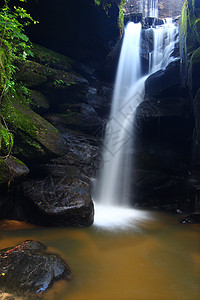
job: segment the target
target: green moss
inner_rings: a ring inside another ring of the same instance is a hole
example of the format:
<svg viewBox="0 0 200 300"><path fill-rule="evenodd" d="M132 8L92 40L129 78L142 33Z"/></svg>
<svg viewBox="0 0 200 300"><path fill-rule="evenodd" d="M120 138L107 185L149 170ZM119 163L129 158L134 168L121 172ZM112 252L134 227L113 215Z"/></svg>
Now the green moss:
<svg viewBox="0 0 200 300"><path fill-rule="evenodd" d="M42 46L35 44L34 45L34 50L33 48L34 56L34 60L35 60L39 63L44 65L47 67L49 67L63 70L67 71L71 71L72 70L73 60L65 56L54 51L48 49Z"/></svg>
<svg viewBox="0 0 200 300"><path fill-rule="evenodd" d="M13 147L14 143L13 134L1 124L0 125L0 154L3 155L3 156L8 154Z"/></svg>
<svg viewBox="0 0 200 300"><path fill-rule="evenodd" d="M195 21L194 26L194 30L198 41L200 45L200 18L196 20Z"/></svg>
<svg viewBox="0 0 200 300"><path fill-rule="evenodd" d="M194 51L192 56L191 59L191 63L194 64L200 63L200 47Z"/></svg>
<svg viewBox="0 0 200 300"><path fill-rule="evenodd" d="M188 2L186 1L183 5L181 17L181 26L183 34L186 35L187 31L188 13Z"/></svg>

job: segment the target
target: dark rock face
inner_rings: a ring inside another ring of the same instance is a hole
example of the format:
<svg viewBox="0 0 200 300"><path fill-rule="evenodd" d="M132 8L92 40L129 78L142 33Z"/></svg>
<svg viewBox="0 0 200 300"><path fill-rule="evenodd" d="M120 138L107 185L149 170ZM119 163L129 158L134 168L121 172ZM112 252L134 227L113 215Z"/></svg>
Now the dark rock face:
<svg viewBox="0 0 200 300"><path fill-rule="evenodd" d="M168 97L173 96L179 96L180 92L180 60L175 60L168 65L165 70L160 70L155 73L154 73L147 78L145 85L145 92L147 96L152 97L163 96Z"/></svg>
<svg viewBox="0 0 200 300"><path fill-rule="evenodd" d="M26 295L26 296L40 293L46 291L56 280L64 278L70 279L71 271L67 265L58 255L54 254L50 254L46 252L46 246L40 243L35 241L30 240L22 243L14 247L0 250L0 270L1 268L0 281L1 291L8 293L12 293L14 297L19 295L21 296Z"/></svg>
<svg viewBox="0 0 200 300"><path fill-rule="evenodd" d="M34 171L34 173L38 179L30 179L23 184L23 193L25 197L22 204L25 214L29 221L37 224L61 226L62 225L79 227L88 226L93 223L94 215L94 209L90 194L90 183L99 165L100 156L99 149L91 138L80 135L74 135L66 132L64 136L65 142L69 148L68 153L64 156L49 161L45 164L37 166Z"/></svg>
<svg viewBox="0 0 200 300"><path fill-rule="evenodd" d="M42 180L33 180L24 183L25 204L25 208L27 219L31 222L43 225L66 226L82 227L91 225L93 221L94 212L88 184L77 178L70 180L64 177L60 181L60 178L47 177Z"/></svg>
<svg viewBox="0 0 200 300"><path fill-rule="evenodd" d="M199 148L200 140L199 131L200 133L199 124L199 104L198 104L200 84L199 80L200 68L200 29L199 25L200 9L200 4L199 0L196 1L186 0L183 7L180 25L180 43L181 67L181 86L187 96L188 97L195 124L195 137L196 141L194 141L195 150L197 154L195 165L199 164L200 158L200 154Z"/></svg>

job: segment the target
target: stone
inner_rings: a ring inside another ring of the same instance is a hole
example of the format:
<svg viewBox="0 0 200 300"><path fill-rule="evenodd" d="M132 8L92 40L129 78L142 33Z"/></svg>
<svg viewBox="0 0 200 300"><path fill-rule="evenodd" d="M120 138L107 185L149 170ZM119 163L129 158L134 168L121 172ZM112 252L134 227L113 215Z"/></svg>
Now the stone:
<svg viewBox="0 0 200 300"><path fill-rule="evenodd" d="M9 157L1 158L0 159L0 189L2 184L6 185L11 182L16 181L14 182L18 181L24 177L29 173L29 169L28 168L25 164L15 157L11 156L7 156Z"/></svg>
<svg viewBox="0 0 200 300"><path fill-rule="evenodd" d="M72 71L73 60L61 54L42 46L37 44L34 44L33 46L34 60L35 61L40 64L43 65L50 67L54 69L58 69L66 71Z"/></svg>
<svg viewBox="0 0 200 300"><path fill-rule="evenodd" d="M22 61L18 60L17 62L17 66L19 70L19 71L16 75L16 79L19 81L23 82L28 88L37 88L48 81L49 78L53 77L56 73L54 70L48 67L42 65L35 62L26 60L27 61Z"/></svg>
<svg viewBox="0 0 200 300"><path fill-rule="evenodd" d="M71 104L61 106L60 108L63 112L64 113L56 114L51 114L45 115L45 118L55 126L61 126L64 128L68 128L82 132L84 132L90 134L94 133L98 130L99 130L103 127L102 121L98 116L96 112L93 107L87 104L83 103L79 104Z"/></svg>
<svg viewBox="0 0 200 300"><path fill-rule="evenodd" d="M155 97L159 96L170 97L179 96L180 90L180 60L176 59L176 60L172 62L167 66L165 70L160 70L154 73L148 77L145 83L145 92L148 97Z"/></svg>
<svg viewBox="0 0 200 300"><path fill-rule="evenodd" d="M46 246L38 242L31 240L27 240L18 245L14 247L9 248L0 250L0 280L1 292L7 293L11 293L15 300L15 297L20 296L36 295L45 291L56 281L59 279L70 279L71 271L66 263L56 254L46 252Z"/></svg>
<svg viewBox="0 0 200 300"><path fill-rule="evenodd" d="M43 93L38 90L30 90L30 98L31 96L30 108L35 112L41 115L49 110L49 102Z"/></svg>
<svg viewBox="0 0 200 300"><path fill-rule="evenodd" d="M58 178L50 176L43 178L24 182L23 187L25 199L24 200L23 206L28 221L35 224L50 226L59 226L82 227L88 226L92 224L94 219L94 210L93 203L91 199L89 185L78 178L69 179L67 175L61 178Z"/></svg>
<svg viewBox="0 0 200 300"><path fill-rule="evenodd" d="M200 224L200 214L192 214L188 216L180 221L180 223L185 224Z"/></svg>
<svg viewBox="0 0 200 300"><path fill-rule="evenodd" d="M1 108L1 112L4 118L9 129L15 131L15 146L13 149L13 153L21 159L26 159L28 158L32 160L36 159L40 159L46 157L51 157L61 155L63 154L63 141L61 136L57 129L39 115L32 111L26 103L26 101L21 94L17 92L11 96L7 95L4 97Z"/></svg>

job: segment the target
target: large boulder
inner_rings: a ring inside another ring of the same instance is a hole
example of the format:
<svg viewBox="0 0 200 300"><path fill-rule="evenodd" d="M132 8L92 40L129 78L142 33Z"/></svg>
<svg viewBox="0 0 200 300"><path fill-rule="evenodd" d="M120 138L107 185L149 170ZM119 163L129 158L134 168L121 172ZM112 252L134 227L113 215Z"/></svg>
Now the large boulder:
<svg viewBox="0 0 200 300"><path fill-rule="evenodd" d="M89 185L78 178L70 179L66 176L59 178L49 176L42 179L30 180L24 183L23 186L25 198L23 206L26 213L27 220L33 223L43 225L83 227L91 225L94 219L94 209L90 194Z"/></svg>
<svg viewBox="0 0 200 300"><path fill-rule="evenodd" d="M92 134L99 130L103 127L103 122L101 118L99 118L96 112L93 107L89 105L84 103L79 103L81 104L68 104L61 106L61 108L63 113L57 114L51 114L45 115L45 118L50 122L56 127L61 126L64 128L70 128L78 131L83 132L90 134Z"/></svg>
<svg viewBox="0 0 200 300"><path fill-rule="evenodd" d="M1 107L1 112L6 122L9 129L15 132L15 146L13 149L13 153L18 157L24 159L39 159L45 157L63 155L63 141L61 136L57 129L37 114L30 109L22 95L16 92L15 94L9 95L9 94L4 97Z"/></svg>
<svg viewBox="0 0 200 300"><path fill-rule="evenodd" d="M7 156L9 157L0 158L0 185L7 184L13 181L15 181L15 182L21 178L26 176L29 172L29 170L25 164L16 158L12 156Z"/></svg>
<svg viewBox="0 0 200 300"><path fill-rule="evenodd" d="M0 267L1 273L0 280L1 292L3 292L12 295L11 299L18 299L17 297L29 296L30 297L37 294L41 295L41 293L46 291L53 283L59 279L70 279L71 271L65 262L56 254L46 252L46 246L36 241L29 240L10 248L0 250Z"/></svg>
<svg viewBox="0 0 200 300"><path fill-rule="evenodd" d="M145 83L145 92L148 97L154 97L161 96L168 97L175 96L179 96L180 92L180 75L179 77L180 71L180 60L177 59L169 64L164 70L162 69L154 73L148 77Z"/></svg>
<svg viewBox="0 0 200 300"><path fill-rule="evenodd" d="M93 179L99 166L100 156L100 152L98 147L94 138L89 137L82 135L76 135L66 131L64 135L64 139L67 147L69 150L67 154L61 157L52 159L46 163L43 163L37 166L33 170L32 178L28 179L23 185L23 196L21 195L23 209L28 220L33 223L45 225L66 226L71 226L80 227L87 226L93 223L94 211L90 193L90 186Z"/></svg>

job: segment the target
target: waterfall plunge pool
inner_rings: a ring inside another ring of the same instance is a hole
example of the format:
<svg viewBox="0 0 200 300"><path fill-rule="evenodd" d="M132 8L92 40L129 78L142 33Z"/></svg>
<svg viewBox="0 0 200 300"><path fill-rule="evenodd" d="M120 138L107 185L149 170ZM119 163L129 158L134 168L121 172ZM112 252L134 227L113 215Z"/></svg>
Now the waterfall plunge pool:
<svg viewBox="0 0 200 300"><path fill-rule="evenodd" d="M73 274L72 280L68 283L63 280L57 283L44 295L44 299L53 300L176 300L199 300L200 292L200 248L199 233L200 225L179 224L180 216L167 213L133 210L124 210L121 214L124 218L124 222L118 223L120 211L116 212L110 231L98 221L98 214L103 215L106 223L105 211L101 208L97 214L97 219L91 227L82 229L37 227L15 221L1 221L0 226L0 249L15 245L20 242L29 239L38 240L48 246L49 250L58 253L69 265ZM111 215L109 209L107 215Z"/></svg>

